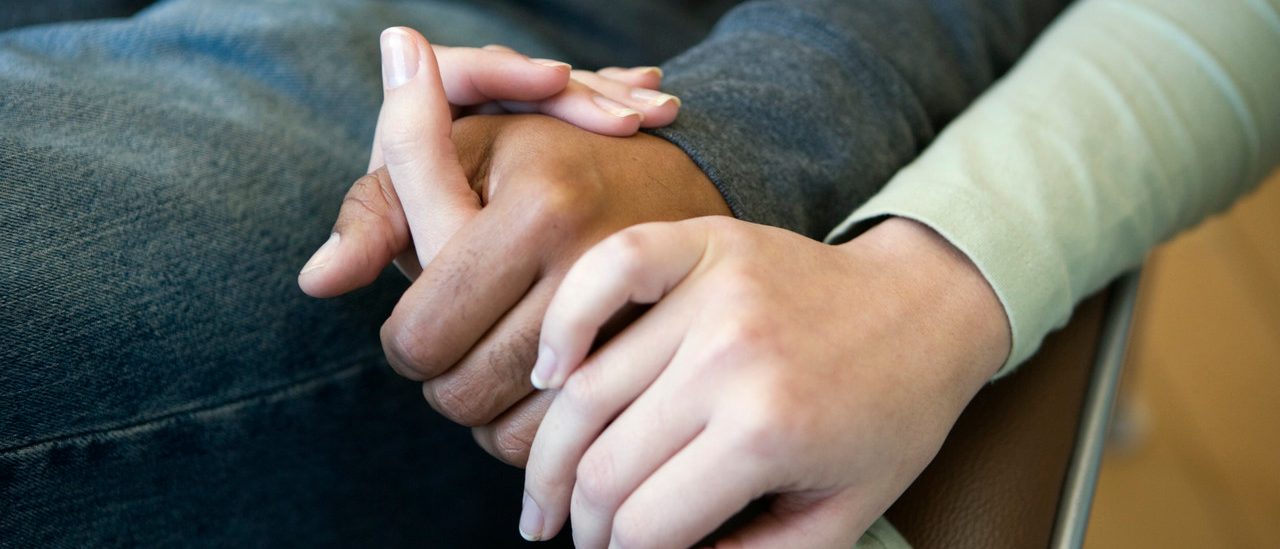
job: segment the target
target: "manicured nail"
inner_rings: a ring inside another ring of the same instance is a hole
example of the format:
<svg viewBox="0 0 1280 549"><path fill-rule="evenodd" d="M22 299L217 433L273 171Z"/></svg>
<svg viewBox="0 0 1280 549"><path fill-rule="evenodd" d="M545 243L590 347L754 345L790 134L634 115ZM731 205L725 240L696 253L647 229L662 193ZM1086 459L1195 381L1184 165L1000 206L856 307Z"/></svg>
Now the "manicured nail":
<svg viewBox="0 0 1280 549"><path fill-rule="evenodd" d="M641 113L622 104L607 98L596 94L593 98L594 102L603 110L614 116L621 118L632 116L644 117Z"/></svg>
<svg viewBox="0 0 1280 549"><path fill-rule="evenodd" d="M523 495L522 511L519 523L519 529L522 537L528 542L540 541L543 529L543 518L541 510L527 492Z"/></svg>
<svg viewBox="0 0 1280 549"><path fill-rule="evenodd" d="M381 36L382 65L384 84L385 89L394 89L406 83L414 77L418 69L418 49L406 31L398 28L391 28L384 31Z"/></svg>
<svg viewBox="0 0 1280 549"><path fill-rule="evenodd" d="M633 99L645 102L656 107L660 107L669 102L674 101L677 106L682 106L681 100L676 96L645 88L633 88L630 95Z"/></svg>
<svg viewBox="0 0 1280 549"><path fill-rule="evenodd" d="M543 345L539 348L538 357L530 376L531 382L536 389L546 389L555 374L555 353L549 346Z"/></svg>
<svg viewBox="0 0 1280 549"><path fill-rule="evenodd" d="M302 269L300 274L304 274L325 267L338 246L340 239L340 235L335 232L329 238L315 253Z"/></svg>
<svg viewBox="0 0 1280 549"><path fill-rule="evenodd" d="M643 67L636 67L631 69L632 71L642 73L652 73L656 74L660 78L664 76L663 70L659 67L653 66L647 66Z"/></svg>
<svg viewBox="0 0 1280 549"><path fill-rule="evenodd" d="M545 66L556 68L563 68L567 70L571 69L571 65L560 61L549 59L536 58L528 60L534 63Z"/></svg>

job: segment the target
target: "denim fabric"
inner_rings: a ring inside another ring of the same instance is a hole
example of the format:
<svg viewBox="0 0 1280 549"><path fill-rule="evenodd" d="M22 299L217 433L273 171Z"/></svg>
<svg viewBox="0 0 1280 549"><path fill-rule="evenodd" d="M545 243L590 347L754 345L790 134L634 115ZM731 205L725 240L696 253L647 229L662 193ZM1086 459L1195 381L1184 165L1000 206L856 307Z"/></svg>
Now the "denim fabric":
<svg viewBox="0 0 1280 549"><path fill-rule="evenodd" d="M0 11L0 31L18 27L62 21L124 17L134 14L156 0L5 0L4 9Z"/></svg>

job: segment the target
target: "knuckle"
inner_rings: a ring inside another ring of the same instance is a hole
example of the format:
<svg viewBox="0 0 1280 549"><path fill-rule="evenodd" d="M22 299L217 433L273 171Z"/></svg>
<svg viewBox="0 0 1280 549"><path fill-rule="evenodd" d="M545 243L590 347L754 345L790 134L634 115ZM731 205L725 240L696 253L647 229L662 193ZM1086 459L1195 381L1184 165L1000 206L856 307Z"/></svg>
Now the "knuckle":
<svg viewBox="0 0 1280 549"><path fill-rule="evenodd" d="M792 454L789 450L792 446L795 437L806 430L803 412L803 403L793 401L782 392L770 389L768 381L755 384L755 389L749 390L745 402L751 402L752 406L745 406L735 415L734 437L742 454L762 462L774 462Z"/></svg>
<svg viewBox="0 0 1280 549"><path fill-rule="evenodd" d="M382 184L377 176L371 173L363 176L356 180L349 192L345 196L341 205L341 210L349 210L361 212L377 217L383 217L387 215L390 205L388 197L382 189Z"/></svg>
<svg viewBox="0 0 1280 549"><path fill-rule="evenodd" d="M754 303L764 291L764 284L759 273L744 262L740 261L727 261L717 269L719 277L718 283L729 299L729 303L745 304L749 305Z"/></svg>
<svg viewBox="0 0 1280 549"><path fill-rule="evenodd" d="M413 158L420 153L420 145L423 134L422 130L414 125L398 123L388 123L382 128L382 133L379 137L382 149L388 163L397 164ZM395 121L401 119L398 117L390 117L389 120Z"/></svg>
<svg viewBox="0 0 1280 549"><path fill-rule="evenodd" d="M367 243L369 247L381 246L380 252L387 256L393 256L409 244L407 228L399 202L386 171L383 167L374 173L368 174L358 179L344 198L339 211L338 219L335 225L335 231L344 232L357 226L364 232L377 237Z"/></svg>
<svg viewBox="0 0 1280 549"><path fill-rule="evenodd" d="M741 222L733 217L721 216L704 216L706 217L695 218L695 222L704 224L709 232L714 233L718 238L727 239L731 241L737 241L741 239L751 239L756 228L755 226Z"/></svg>
<svg viewBox="0 0 1280 549"><path fill-rule="evenodd" d="M423 364L420 339L412 332L389 321L384 323L380 331L380 337L384 352L390 365L398 374L411 380L420 381L430 376L430 372L421 366Z"/></svg>
<svg viewBox="0 0 1280 549"><path fill-rule="evenodd" d="M750 348L760 344L768 337L766 322L749 316L741 316L730 321L724 326L723 344L738 347L745 347Z"/></svg>
<svg viewBox="0 0 1280 549"><path fill-rule="evenodd" d="M610 262L622 280L633 281L639 277L645 265L645 252L648 241L647 236L637 226L620 231L609 237L607 248Z"/></svg>
<svg viewBox="0 0 1280 549"><path fill-rule="evenodd" d="M784 435L778 428L778 421L760 413L743 417L738 425L737 440L740 451L746 456L765 462L771 462L782 452Z"/></svg>
<svg viewBox="0 0 1280 549"><path fill-rule="evenodd" d="M598 407L594 405L598 394L597 382L592 374L592 370L584 370L580 368L574 375L569 376L556 398L565 401L560 405L567 407L574 416L584 417Z"/></svg>
<svg viewBox="0 0 1280 549"><path fill-rule="evenodd" d="M537 358L540 325L533 322L516 325L507 334L490 338L486 344L476 346L457 366L465 371L482 372L490 378L488 386L505 391L523 393L531 389L529 375Z"/></svg>
<svg viewBox="0 0 1280 549"><path fill-rule="evenodd" d="M771 317L753 314L749 311L741 313L741 319L729 325L727 339L748 354L750 359L758 363L772 363L781 355L785 355L785 350L778 335L781 331L776 320Z"/></svg>
<svg viewBox="0 0 1280 549"><path fill-rule="evenodd" d="M614 519L611 530L610 547L616 547L626 549L660 547L661 545L654 536L652 527L646 527L643 521L637 519L623 507Z"/></svg>
<svg viewBox="0 0 1280 549"><path fill-rule="evenodd" d="M739 367L743 362L764 363L772 359L776 350L776 331L767 317L758 316L739 310L727 316L729 318L709 343L710 354L709 363L715 366L726 367Z"/></svg>
<svg viewBox="0 0 1280 549"><path fill-rule="evenodd" d="M386 211L400 211L400 202L397 195L392 178L388 169L384 166L380 167L371 174L365 176L366 179L372 176L371 180L366 182L366 186L374 187L376 182L376 189L372 188L368 191L372 194L376 193L387 206Z"/></svg>
<svg viewBox="0 0 1280 549"><path fill-rule="evenodd" d="M590 452L579 462L576 472L576 482L575 489L582 504L589 508L601 510L610 510L615 508L620 502L614 486L614 465L612 459L599 452Z"/></svg>
<svg viewBox="0 0 1280 549"><path fill-rule="evenodd" d="M444 380L428 381L424 383L424 395L433 408L453 421L462 425L473 427L487 423L492 418L487 410L478 399L479 395L465 379L450 379ZM502 432L500 430L495 441L501 447Z"/></svg>
<svg viewBox="0 0 1280 549"><path fill-rule="evenodd" d="M527 427L522 426L507 425L498 428L494 435L494 450L498 459L511 464L523 464L527 462L533 439L533 433L530 433Z"/></svg>
<svg viewBox="0 0 1280 549"><path fill-rule="evenodd" d="M531 454L525 476L525 487L528 492L540 500L537 496L563 493L567 484L563 474L557 472L557 464L550 464L544 458L540 464L533 460Z"/></svg>
<svg viewBox="0 0 1280 549"><path fill-rule="evenodd" d="M584 226L593 216L595 207L598 201L594 190L596 186L582 181L557 178L544 178L532 185L533 195L528 201L528 210L529 220L535 229L552 232L571 232Z"/></svg>

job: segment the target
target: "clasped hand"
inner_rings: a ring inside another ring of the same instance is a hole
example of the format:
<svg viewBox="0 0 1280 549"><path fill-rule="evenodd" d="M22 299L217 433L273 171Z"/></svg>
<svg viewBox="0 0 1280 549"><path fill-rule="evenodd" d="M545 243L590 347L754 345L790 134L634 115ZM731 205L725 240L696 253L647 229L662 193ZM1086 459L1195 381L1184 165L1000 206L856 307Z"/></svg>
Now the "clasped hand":
<svg viewBox="0 0 1280 549"><path fill-rule="evenodd" d="M344 200L331 239L308 263L298 281L306 293L319 297L338 295L372 282L393 259L415 279L382 329L384 347L390 364L405 377L423 382L423 394L435 409L456 422L475 427L476 438L487 451L510 463L522 465L551 394L535 392L529 381L542 315L564 273L582 252L611 233L637 223L729 213L723 199L693 162L673 144L649 135L633 135L640 126L669 124L679 107L676 99L651 89L661 82L656 69L573 71L555 62L533 63L506 49L434 48L409 29L389 29L383 36L385 93L370 173L356 182ZM538 115L458 116L462 105L479 104L486 113L506 107L552 113L563 120Z"/></svg>
<svg viewBox="0 0 1280 549"><path fill-rule="evenodd" d="M649 135L618 137L674 119L679 102L655 90L661 79L653 70L574 72L550 62L532 63L510 50L436 49L411 30L393 29L383 34L385 97L369 175L356 182L342 205L334 234L299 276L306 293L324 298L368 284L394 259L415 280L381 331L388 361L403 376L423 382L424 397L442 414L471 427L485 450L513 464L528 464L521 531L529 539L549 539L571 518L578 546L671 547L696 543L752 500L768 498L767 511L719 542L766 546L849 547L932 458L962 408L1003 359L1010 337L999 302L971 263L925 225L892 218L848 244L831 247L785 231L733 220L715 187L679 148ZM539 111L557 116L458 116L464 104L482 111ZM617 334L607 337L630 304L655 304Z"/></svg>

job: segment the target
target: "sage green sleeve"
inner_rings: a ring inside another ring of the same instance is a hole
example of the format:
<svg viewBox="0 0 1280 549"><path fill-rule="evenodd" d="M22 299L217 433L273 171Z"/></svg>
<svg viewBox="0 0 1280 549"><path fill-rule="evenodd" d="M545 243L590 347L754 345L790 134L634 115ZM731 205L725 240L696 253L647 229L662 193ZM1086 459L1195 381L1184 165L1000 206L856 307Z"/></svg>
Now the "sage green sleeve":
<svg viewBox="0 0 1280 549"><path fill-rule="evenodd" d="M954 121L916 161L896 174L889 184L830 234L829 241L846 240L884 215L911 218L930 226L971 258L993 287L1007 313L1012 330L1012 349L998 378L1032 355L1048 332L1066 323L1075 304L1122 272L1139 264L1151 247L1223 209L1259 183L1280 159L1280 0L1083 0L1064 14L1001 82Z"/></svg>

